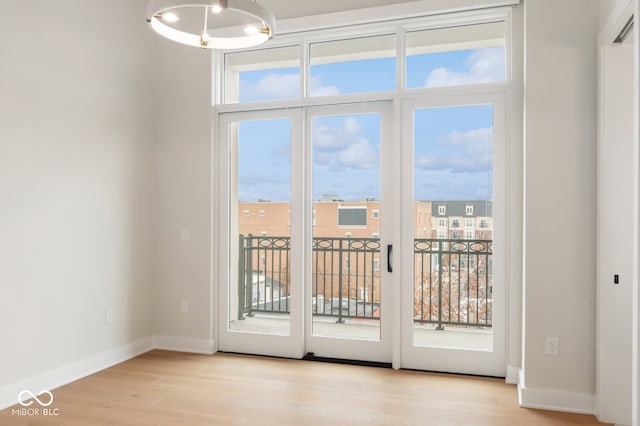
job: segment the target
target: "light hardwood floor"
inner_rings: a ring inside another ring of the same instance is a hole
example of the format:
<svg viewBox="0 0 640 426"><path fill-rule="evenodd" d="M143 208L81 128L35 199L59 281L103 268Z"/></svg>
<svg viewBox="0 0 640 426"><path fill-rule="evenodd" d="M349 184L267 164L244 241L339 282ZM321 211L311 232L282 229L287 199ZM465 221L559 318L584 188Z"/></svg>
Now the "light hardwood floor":
<svg viewBox="0 0 640 426"><path fill-rule="evenodd" d="M572 425L600 425L593 416L570 414L518 408L516 388L499 379L471 377L314 362L228 354L210 356L161 351L153 351L53 391L54 401L49 410L57 410L58 416L17 416L9 409L0 412L1 425L191 425L394 425L488 425L495 426Z"/></svg>

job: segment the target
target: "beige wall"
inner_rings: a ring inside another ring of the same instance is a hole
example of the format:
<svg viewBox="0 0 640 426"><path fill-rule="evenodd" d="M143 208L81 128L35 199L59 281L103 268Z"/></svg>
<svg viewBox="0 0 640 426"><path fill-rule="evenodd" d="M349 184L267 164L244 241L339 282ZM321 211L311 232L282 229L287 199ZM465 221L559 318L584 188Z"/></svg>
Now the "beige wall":
<svg viewBox="0 0 640 426"><path fill-rule="evenodd" d="M588 404L595 392L595 293L596 131L596 96L598 5L595 0L536 0L525 2L525 146L524 299L523 368L526 388L562 391L570 393L575 400ZM560 356L545 356L545 336L559 337Z"/></svg>
<svg viewBox="0 0 640 426"><path fill-rule="evenodd" d="M18 397L10 386L83 360L78 369L86 374L90 368L84 359L125 346L151 335L155 328L153 317L157 291L153 284L154 187L154 141L156 88L152 73L155 68L153 36L140 21L146 11L144 0L62 0L7 0L2 2L3 23L0 27L0 231L0 387L0 405ZM117 26L112 19L103 19L98 10L117 17ZM106 309L113 311L112 324L105 324Z"/></svg>

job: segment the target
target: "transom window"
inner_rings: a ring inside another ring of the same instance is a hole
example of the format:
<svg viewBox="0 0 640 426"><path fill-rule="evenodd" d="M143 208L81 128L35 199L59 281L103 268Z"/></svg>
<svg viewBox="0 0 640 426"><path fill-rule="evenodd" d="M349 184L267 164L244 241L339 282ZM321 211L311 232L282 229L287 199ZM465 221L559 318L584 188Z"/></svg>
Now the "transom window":
<svg viewBox="0 0 640 426"><path fill-rule="evenodd" d="M396 31L349 38L318 40L292 39L292 45L223 54L223 95L220 100L224 104L276 101L355 94L389 92L404 89L426 89L436 87L474 85L505 81L507 79L505 22L500 20L495 22L489 22L424 29L400 29ZM404 74L398 78L397 69L404 69ZM404 50L398 50L397 45L405 45ZM304 43L309 49L300 49ZM305 76L301 72L302 68L307 70ZM300 57L303 50L307 57Z"/></svg>

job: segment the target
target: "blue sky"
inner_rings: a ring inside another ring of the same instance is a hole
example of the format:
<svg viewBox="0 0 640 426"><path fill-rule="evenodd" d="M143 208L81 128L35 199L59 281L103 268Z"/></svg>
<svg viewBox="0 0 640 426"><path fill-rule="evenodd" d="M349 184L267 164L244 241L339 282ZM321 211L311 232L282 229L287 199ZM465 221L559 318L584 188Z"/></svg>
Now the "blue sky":
<svg viewBox="0 0 640 426"><path fill-rule="evenodd" d="M492 199L492 133L493 111L491 105L415 110L414 166L415 198L422 200L470 199ZM357 201L367 197L380 198L380 118L378 114L356 114L347 116L319 117L312 122L313 152L313 199L318 200L322 194L337 194L341 199ZM242 122L240 126L239 168L239 196L241 201L254 201L261 198L273 201L290 201L290 124L287 119ZM504 48L482 49L411 56L407 58L407 87L412 88L479 83L504 79ZM318 65L311 68L311 96L393 90L396 82L395 57L370 60ZM300 97L299 68L283 69L243 72L240 77L240 102Z"/></svg>

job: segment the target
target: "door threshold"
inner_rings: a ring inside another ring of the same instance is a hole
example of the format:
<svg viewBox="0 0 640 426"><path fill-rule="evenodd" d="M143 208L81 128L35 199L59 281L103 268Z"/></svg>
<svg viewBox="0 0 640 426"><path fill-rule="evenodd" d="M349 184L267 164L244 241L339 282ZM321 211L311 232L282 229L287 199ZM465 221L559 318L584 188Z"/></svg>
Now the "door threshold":
<svg viewBox="0 0 640 426"><path fill-rule="evenodd" d="M307 361L324 362L338 364L354 365L361 366L381 368L385 368L392 369L392 364L390 363L380 362L360 360L355 360L339 358L321 357L315 356L315 353L309 352L301 359Z"/></svg>

